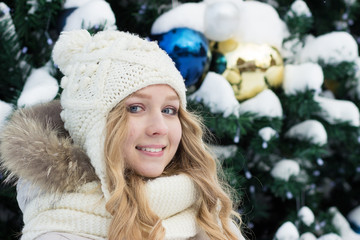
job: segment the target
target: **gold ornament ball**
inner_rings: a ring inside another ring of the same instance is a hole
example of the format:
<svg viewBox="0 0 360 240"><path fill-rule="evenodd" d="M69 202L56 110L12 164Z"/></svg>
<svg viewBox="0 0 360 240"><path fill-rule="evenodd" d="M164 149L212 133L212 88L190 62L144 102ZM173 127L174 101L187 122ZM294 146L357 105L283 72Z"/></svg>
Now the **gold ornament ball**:
<svg viewBox="0 0 360 240"><path fill-rule="evenodd" d="M253 97L268 87L268 86L277 87L281 85L283 80L283 75L284 69L282 57L277 49L267 44L244 43L240 43L232 39L221 42L219 42L213 47L224 55L227 62L226 70L223 72L223 76L227 79L232 86L236 97L240 101L242 101Z"/></svg>

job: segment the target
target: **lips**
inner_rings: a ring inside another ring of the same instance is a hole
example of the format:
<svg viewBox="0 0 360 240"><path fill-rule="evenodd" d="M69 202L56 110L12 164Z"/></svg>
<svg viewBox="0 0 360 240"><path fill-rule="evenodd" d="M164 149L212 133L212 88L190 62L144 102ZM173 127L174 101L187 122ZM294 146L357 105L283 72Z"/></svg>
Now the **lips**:
<svg viewBox="0 0 360 240"><path fill-rule="evenodd" d="M157 153L162 151L167 147L165 146L138 146L134 147L138 150L139 150L151 153Z"/></svg>

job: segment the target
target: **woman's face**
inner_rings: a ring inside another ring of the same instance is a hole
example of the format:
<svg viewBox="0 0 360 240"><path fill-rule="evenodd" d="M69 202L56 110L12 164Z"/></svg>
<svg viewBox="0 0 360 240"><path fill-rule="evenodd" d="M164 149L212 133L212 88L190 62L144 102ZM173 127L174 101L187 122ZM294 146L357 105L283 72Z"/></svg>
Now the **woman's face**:
<svg viewBox="0 0 360 240"><path fill-rule="evenodd" d="M178 114L180 103L177 93L168 85L151 85L136 92L124 101L128 112L128 135L122 148L125 158L126 166L142 176L151 178L159 176L175 155L181 138L182 132L181 126Z"/></svg>

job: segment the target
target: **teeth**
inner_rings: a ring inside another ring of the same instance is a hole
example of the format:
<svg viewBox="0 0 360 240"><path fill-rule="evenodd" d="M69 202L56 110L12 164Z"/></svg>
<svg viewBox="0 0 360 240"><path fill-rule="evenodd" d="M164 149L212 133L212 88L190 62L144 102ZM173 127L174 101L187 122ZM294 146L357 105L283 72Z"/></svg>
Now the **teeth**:
<svg viewBox="0 0 360 240"><path fill-rule="evenodd" d="M158 152L162 151L162 148L141 148L142 151L153 152Z"/></svg>

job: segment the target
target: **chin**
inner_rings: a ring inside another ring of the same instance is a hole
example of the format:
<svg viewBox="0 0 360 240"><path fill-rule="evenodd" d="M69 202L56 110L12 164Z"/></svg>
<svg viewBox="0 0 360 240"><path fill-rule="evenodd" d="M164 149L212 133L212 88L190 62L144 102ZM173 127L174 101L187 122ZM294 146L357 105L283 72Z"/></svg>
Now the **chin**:
<svg viewBox="0 0 360 240"><path fill-rule="evenodd" d="M147 178L154 178L158 177L163 173L164 169L156 171L138 171L137 174Z"/></svg>

